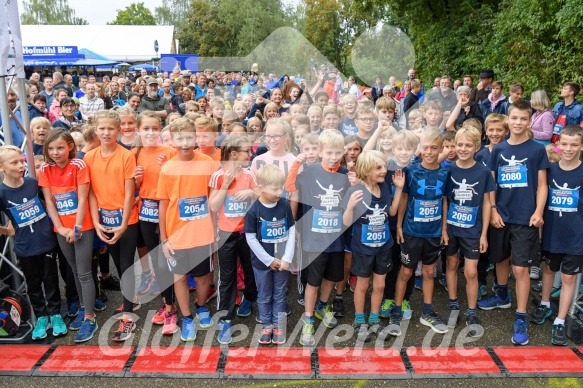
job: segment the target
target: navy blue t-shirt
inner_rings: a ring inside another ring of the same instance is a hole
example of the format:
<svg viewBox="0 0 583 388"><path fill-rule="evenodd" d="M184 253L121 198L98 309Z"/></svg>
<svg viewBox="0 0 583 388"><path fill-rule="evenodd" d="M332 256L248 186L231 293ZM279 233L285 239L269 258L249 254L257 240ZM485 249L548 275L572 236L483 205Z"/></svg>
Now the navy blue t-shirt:
<svg viewBox="0 0 583 388"><path fill-rule="evenodd" d="M561 169L559 163L553 163L549 169L547 180L549 188L549 192L544 214L544 219L542 239L542 249L554 253L559 253L575 255L583 255L583 239L580 232L583 231L583 204L581 200L583 192L583 164L573 170L568 171Z"/></svg>
<svg viewBox="0 0 583 388"><path fill-rule="evenodd" d="M496 202L497 210L504 222L525 225L529 225L530 219L536 209L536 196L538 184L538 172L551 167L544 145L531 140L517 145L512 145L505 141L493 147L488 167L495 173L497 186L496 195Z"/></svg>
<svg viewBox="0 0 583 388"><path fill-rule="evenodd" d="M491 157L491 152L488 147L483 147L482 149L475 154L474 159L475 159L477 163L481 164L484 166L488 166L489 161Z"/></svg>
<svg viewBox="0 0 583 388"><path fill-rule="evenodd" d="M476 162L471 168L462 168L458 167L457 163L453 163L448 166L451 173L452 190L448 194L449 201L447 219L447 231L449 235L459 237L479 239L482 231L482 217L484 194L497 190L490 170L486 167Z"/></svg>
<svg viewBox="0 0 583 388"><path fill-rule="evenodd" d="M364 185L360 184L349 188L342 202L342 208L346 209L351 195L356 191L363 190L363 199L357 204L353 210L351 250L367 255L375 255L388 250L392 247L394 243L391 236L388 224L388 215L391 205L393 197L391 193L390 186L385 182L379 184L380 190L380 197L373 196Z"/></svg>
<svg viewBox="0 0 583 388"><path fill-rule="evenodd" d="M355 118L352 118L344 117L340 122L339 128L341 133L346 137L347 136L351 136L356 134L358 130L355 123Z"/></svg>
<svg viewBox="0 0 583 388"><path fill-rule="evenodd" d="M269 208L265 206L258 200L253 203L245 216L244 229L244 233L251 233L255 234L257 239L268 254L274 257L280 257L284 254L286 242L289 234L289 230L295 223L289 202L281 198L273 208ZM263 270L269 269L263 262L260 261L251 249L251 259L253 267Z"/></svg>
<svg viewBox="0 0 583 388"><path fill-rule="evenodd" d="M33 256L43 254L52 251L56 246L57 241L53 230L53 226L43 204L41 202L42 197L42 192L38 185L38 181L31 177L24 177L23 185L17 188L12 188L4 184L0 184L0 211L2 211L9 217L15 230L14 247L15 253L20 256Z"/></svg>
<svg viewBox="0 0 583 388"><path fill-rule="evenodd" d="M426 238L432 238L441 237L442 233L443 199L451 189L451 185L449 169L441 166L435 170L429 170L422 166L422 163L415 163L410 165L405 171L405 176L406 180L403 192L408 194L407 206L403 223L403 233L412 236Z"/></svg>
<svg viewBox="0 0 583 388"><path fill-rule="evenodd" d="M298 190L302 216L302 249L307 252L343 252L345 243L342 233L342 209L340 205L346 191L350 185L346 174L348 170L341 166L337 172L327 172L320 163L306 165L302 172L297 176L296 186Z"/></svg>

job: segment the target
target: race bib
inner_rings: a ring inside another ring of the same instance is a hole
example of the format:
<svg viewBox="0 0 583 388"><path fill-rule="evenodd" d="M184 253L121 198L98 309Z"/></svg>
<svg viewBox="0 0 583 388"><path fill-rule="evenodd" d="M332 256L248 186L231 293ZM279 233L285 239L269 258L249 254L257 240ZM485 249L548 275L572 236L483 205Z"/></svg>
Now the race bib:
<svg viewBox="0 0 583 388"><path fill-rule="evenodd" d="M377 225L363 224L361 230L361 243L366 246L371 247L378 247L382 246L388 242L391 238L387 222L383 224Z"/></svg>
<svg viewBox="0 0 583 388"><path fill-rule="evenodd" d="M100 222L103 227L107 229L113 229L121 226L123 218L122 209L114 210L100 209L99 208Z"/></svg>
<svg viewBox="0 0 583 388"><path fill-rule="evenodd" d="M552 211L563 212L577 212L578 210L579 190L558 189L550 188L549 198L549 204L548 208Z"/></svg>
<svg viewBox="0 0 583 388"><path fill-rule="evenodd" d="M205 218L209 216L209 211L206 196L199 196L201 197L183 198L179 198L179 208L180 220L184 221L188 221L200 219Z"/></svg>
<svg viewBox="0 0 583 388"><path fill-rule="evenodd" d="M45 210L38 196L22 204L16 205L10 208L10 211L14 218L16 222L17 226L21 228L32 224L40 220L46 216Z"/></svg>
<svg viewBox="0 0 583 388"><path fill-rule="evenodd" d="M287 219L284 219L272 221L265 220L261 220L261 239L263 243L269 243L273 244L287 241L288 237L288 226Z"/></svg>
<svg viewBox="0 0 583 388"><path fill-rule="evenodd" d="M147 199L142 199L139 215L139 220L148 222L159 223L159 201Z"/></svg>
<svg viewBox="0 0 583 388"><path fill-rule="evenodd" d="M77 194L75 191L65 192L66 193L54 194L53 196L57 209L59 215L65 215L76 214L78 206L78 201Z"/></svg>
<svg viewBox="0 0 583 388"><path fill-rule="evenodd" d="M437 200L415 200L414 207L414 222L431 222L436 221L441 219L442 213L442 200L441 199Z"/></svg>
<svg viewBox="0 0 583 388"><path fill-rule="evenodd" d="M462 228L470 228L474 226L476 222L478 209L477 207L460 206L452 203L449 208L448 212L447 221L448 224Z"/></svg>
<svg viewBox="0 0 583 388"><path fill-rule="evenodd" d="M528 179L526 167L525 165L518 165L512 166L508 165L506 166L500 166L498 169L498 183L501 188L528 187Z"/></svg>
<svg viewBox="0 0 583 388"><path fill-rule="evenodd" d="M342 215L340 211L329 211L314 209L313 215L312 226L311 231L318 233L334 233L341 232L342 222Z"/></svg>
<svg viewBox="0 0 583 388"><path fill-rule="evenodd" d="M224 207L224 213L226 217L230 217L234 218L239 217L244 217L248 209L249 205L249 201L245 200L246 201L239 201L235 200L235 196L227 196L225 200Z"/></svg>
<svg viewBox="0 0 583 388"><path fill-rule="evenodd" d="M553 129L553 134L555 135L559 135L563 129L567 121L567 118L565 114L561 114L559 115L558 116L556 122Z"/></svg>

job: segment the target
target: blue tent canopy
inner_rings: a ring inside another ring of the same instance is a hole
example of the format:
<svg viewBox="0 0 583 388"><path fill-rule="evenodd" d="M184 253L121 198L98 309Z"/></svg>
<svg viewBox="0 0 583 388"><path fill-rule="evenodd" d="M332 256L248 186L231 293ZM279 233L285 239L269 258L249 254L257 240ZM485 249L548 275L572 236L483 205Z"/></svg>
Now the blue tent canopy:
<svg viewBox="0 0 583 388"><path fill-rule="evenodd" d="M75 64L78 60L84 59L84 56L79 54L73 54L65 56L48 56L28 55L24 55L24 66L50 66L71 65Z"/></svg>
<svg viewBox="0 0 583 388"><path fill-rule="evenodd" d="M138 64L130 67L129 70L132 71L139 71L143 69L147 70L148 71L158 71L158 67L150 64L145 63L143 64Z"/></svg>
<svg viewBox="0 0 583 388"><path fill-rule="evenodd" d="M83 55L87 59L93 59L95 60L106 61L102 63L117 63L117 61L111 59L96 53L88 49L84 48L78 50L78 53Z"/></svg>

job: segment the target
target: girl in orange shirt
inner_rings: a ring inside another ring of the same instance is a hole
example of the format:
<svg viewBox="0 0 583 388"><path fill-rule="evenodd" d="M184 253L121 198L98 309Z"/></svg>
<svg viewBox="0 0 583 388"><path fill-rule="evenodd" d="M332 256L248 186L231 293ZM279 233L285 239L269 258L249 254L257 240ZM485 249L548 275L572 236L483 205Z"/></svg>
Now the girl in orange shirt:
<svg viewBox="0 0 583 388"><path fill-rule="evenodd" d="M137 117L138 138L137 145L132 151L136 158L137 167L134 176L139 193L140 200L139 205L139 222L141 233L149 253L152 252L152 259L158 286L162 287L163 304L152 319L152 323L163 326L162 334L173 334L178 330L173 282L173 275L169 270L165 259L156 252L159 245L159 201L156 195L157 186L161 168L164 163L176 155L176 149L160 144L161 122L158 116L153 111L145 111ZM163 262L158 262L159 256Z"/></svg>
<svg viewBox="0 0 583 388"><path fill-rule="evenodd" d="M44 150L45 163L40 167L39 185L42 189L45 198L47 210L53 222L60 248L72 269L81 307L76 319L70 324L69 329L79 331L75 338L75 343L89 341L97 330L98 326L94 316L95 294L95 287L92 272L92 257L94 229L89 212L88 198L90 177L89 170L84 161L75 158L76 150L74 140L68 130L57 128L49 132Z"/></svg>
<svg viewBox="0 0 583 388"><path fill-rule="evenodd" d="M98 237L107 244L119 273L122 277L123 307L121 321L113 337L113 341L120 342L129 339L136 326L131 314L139 305L134 306L135 288L135 279L133 267L138 235L138 212L134 198L135 186L134 175L136 168L136 161L133 154L115 142L120 132L121 121L118 112L101 110L94 115L95 131L101 142L101 146L85 154L84 160L89 167L91 176L91 184L89 196L91 217Z"/></svg>

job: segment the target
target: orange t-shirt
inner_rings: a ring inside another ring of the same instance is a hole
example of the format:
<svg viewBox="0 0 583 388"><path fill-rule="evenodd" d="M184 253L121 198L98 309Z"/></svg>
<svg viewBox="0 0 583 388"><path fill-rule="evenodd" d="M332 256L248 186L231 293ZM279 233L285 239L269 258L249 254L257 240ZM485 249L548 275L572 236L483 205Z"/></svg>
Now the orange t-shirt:
<svg viewBox="0 0 583 388"><path fill-rule="evenodd" d="M231 184L228 189L224 204L219 211L218 226L221 231L230 232L239 232L243 230L244 224L244 218L247 211L251 206L252 202L251 199L244 201L236 201L234 195L243 190L254 189L257 185L255 175L251 172L241 168L241 173ZM223 186L223 180L224 170L222 169L212 175L209 187L218 190Z"/></svg>
<svg viewBox="0 0 583 388"><path fill-rule="evenodd" d="M157 198L169 200L166 212L166 235L173 249L187 249L212 244L215 240L215 235L212 218L209 208L208 197L210 179L213 173L213 162L211 158L201 153L195 153L192 161L179 161L175 157L163 165L159 176L157 190Z"/></svg>
<svg viewBox="0 0 583 388"><path fill-rule="evenodd" d="M97 204L99 208L108 211L123 211L125 194L125 181L133 178L136 167L135 157L132 153L118 144L115 152L107 157L101 156L101 146L85 154L84 160L89 168L91 176L91 187L97 199ZM138 222L138 208L133 206L130 215L128 225L132 225Z"/></svg>
<svg viewBox="0 0 583 388"><path fill-rule="evenodd" d="M77 210L78 202L78 186L84 184L90 184L90 174L89 169L84 161L80 159L71 159L63 169L54 163L44 163L41 167L39 175L39 186L49 188L51 191L53 201L57 207L59 214L59 218L64 227L71 229L76 225ZM89 209L89 202L87 199L86 206L86 214L82 226L82 231L86 231L94 228ZM46 197L45 200L50 200Z"/></svg>
<svg viewBox="0 0 583 388"><path fill-rule="evenodd" d="M139 190L139 194L140 198L156 200L157 198L156 194L159 176L163 164L170 160L176 155L177 151L172 147L161 145L159 145L152 148L148 149L142 147L138 156L136 163L136 165L144 167L144 175ZM158 155L163 153L166 157L163 163L158 163ZM135 156L137 152L137 148L135 148L131 151Z"/></svg>
<svg viewBox="0 0 583 388"><path fill-rule="evenodd" d="M221 155L222 153L220 148L216 147L215 148L216 151L213 155L209 155L203 152L200 148L195 150L195 153L199 153L205 155L209 157L213 160L213 172L218 171L221 167L221 163L220 165L221 159Z"/></svg>

